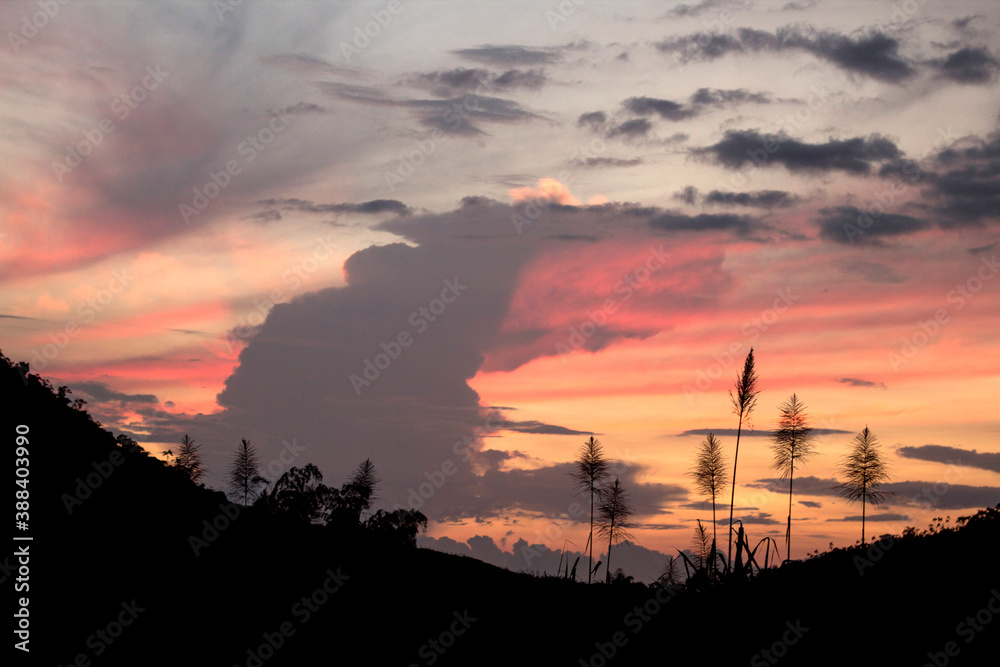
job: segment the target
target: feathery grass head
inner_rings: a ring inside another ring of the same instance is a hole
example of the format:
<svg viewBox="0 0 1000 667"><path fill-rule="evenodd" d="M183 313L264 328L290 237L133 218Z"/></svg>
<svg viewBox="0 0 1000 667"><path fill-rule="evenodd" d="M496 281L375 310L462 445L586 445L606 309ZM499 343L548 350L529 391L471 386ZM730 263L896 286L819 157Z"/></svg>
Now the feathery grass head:
<svg viewBox="0 0 1000 667"><path fill-rule="evenodd" d="M853 438L851 450L842 459L839 472L847 480L834 487L840 495L852 503L863 499L877 506L893 493L879 488L890 479L888 467L882 458L877 439L867 426Z"/></svg>
<svg viewBox="0 0 1000 667"><path fill-rule="evenodd" d="M574 462L574 467L571 473L575 481L577 489L582 493L589 494L599 486L600 482L608 476L610 465L606 458L600 441L591 436L581 447L578 459Z"/></svg>
<svg viewBox="0 0 1000 667"><path fill-rule="evenodd" d="M699 493L712 500L716 499L728 482L728 478L721 443L713 434L709 433L707 437L699 446L694 467L687 473L694 481L694 486Z"/></svg>
<svg viewBox="0 0 1000 667"><path fill-rule="evenodd" d="M617 477L614 481L601 489L600 495L598 535L610 544L617 544L627 539L634 539L627 529L635 527L631 519L635 512L628 493Z"/></svg>
<svg viewBox="0 0 1000 667"><path fill-rule="evenodd" d="M754 410L760 390L758 386L758 377L756 372L753 351L752 347L746 359L742 373L737 376L735 391L729 391L733 407L733 412L742 418L748 418Z"/></svg>
<svg viewBox="0 0 1000 667"><path fill-rule="evenodd" d="M808 425L808 415L804 404L799 400L794 392L790 399L780 406L781 414L773 438L772 448L773 456L771 467L779 471L784 479L791 474L793 466L808 459L817 453L814 441L815 437L812 427Z"/></svg>

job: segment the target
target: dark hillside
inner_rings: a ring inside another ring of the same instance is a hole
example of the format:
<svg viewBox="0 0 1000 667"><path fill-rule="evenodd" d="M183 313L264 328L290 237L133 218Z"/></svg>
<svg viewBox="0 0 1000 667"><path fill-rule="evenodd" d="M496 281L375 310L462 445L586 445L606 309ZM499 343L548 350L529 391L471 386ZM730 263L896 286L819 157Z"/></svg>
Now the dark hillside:
<svg viewBox="0 0 1000 667"><path fill-rule="evenodd" d="M342 662L382 665L495 664L499 665L662 664L695 660L702 664L925 664L938 653L951 664L994 664L1000 632L1000 581L996 566L1000 509L981 513L960 528L898 538L868 550L842 549L743 581L692 592L627 584L593 586L505 571L469 558L388 545L358 534L283 521L255 507L237 508L218 492L194 485L183 474L136 448L123 446L58 391L3 359L0 370L7 449L14 450L17 424L27 425L30 455L30 578L31 664L296 665ZM3 583L11 600L17 565ZM977 630L963 620L978 613Z"/></svg>

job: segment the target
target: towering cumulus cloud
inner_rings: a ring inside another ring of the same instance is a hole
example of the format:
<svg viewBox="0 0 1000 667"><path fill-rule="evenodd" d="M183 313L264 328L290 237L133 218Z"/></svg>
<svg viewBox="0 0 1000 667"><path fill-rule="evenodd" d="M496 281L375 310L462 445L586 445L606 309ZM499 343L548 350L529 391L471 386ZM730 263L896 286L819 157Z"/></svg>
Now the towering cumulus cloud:
<svg viewBox="0 0 1000 667"><path fill-rule="evenodd" d="M609 204L589 207L529 202L514 208L484 199L471 199L450 213L393 219L381 226L419 245L396 243L359 250L344 264L348 286L319 291L275 307L241 357L218 400L234 423L265 433L271 443L294 438L305 451L301 463L312 460L336 479L367 456L377 462L385 480L385 501L406 504L410 489L447 473L447 483L427 501L426 511L443 514L497 512L516 492L491 501L488 496L507 486L531 488L533 475L500 473L499 464L517 454L484 449L474 436L484 430L516 430L516 423L502 419L486 424L487 412L468 382L484 365L509 371L536 358L576 350L597 350L618 340L646 337L671 326L671 319L727 287L720 251L691 247L690 237L721 233L713 228L666 231L654 222L664 211ZM646 485L653 505L683 490L661 485ZM542 497L521 499L525 506L542 511L549 504ZM527 208L537 213L528 227L514 224ZM548 299L555 289L561 298Z"/></svg>

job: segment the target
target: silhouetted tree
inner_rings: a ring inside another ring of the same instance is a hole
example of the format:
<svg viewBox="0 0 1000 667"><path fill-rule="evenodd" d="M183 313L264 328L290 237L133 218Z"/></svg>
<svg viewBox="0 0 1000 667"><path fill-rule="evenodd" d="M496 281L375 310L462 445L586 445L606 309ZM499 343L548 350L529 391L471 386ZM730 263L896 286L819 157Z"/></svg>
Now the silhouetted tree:
<svg viewBox="0 0 1000 667"><path fill-rule="evenodd" d="M756 405L757 397L760 392L752 347L746 358L742 373L736 377L735 391L730 391L733 413L739 417L736 445L734 456L734 472L732 478L732 485L730 511L727 560L732 561L732 536L734 513L736 478L740 437L743 424L748 421Z"/></svg>
<svg viewBox="0 0 1000 667"><path fill-rule="evenodd" d="M865 544L865 503L870 502L876 506L893 493L880 489L881 485L889 480L888 469L881 456L877 439L867 426L853 438L851 451L843 457L839 471L848 481L839 484L835 487L840 495L844 497L851 503L860 500L862 505L862 544Z"/></svg>
<svg viewBox="0 0 1000 667"><path fill-rule="evenodd" d="M581 494L590 496L591 505L590 516L590 531L588 539L590 563L593 563L594 510L595 498L598 494L601 483L609 474L609 464L606 459L600 442L592 436L582 445L579 456L571 473ZM592 583L592 571L588 566L588 583Z"/></svg>
<svg viewBox="0 0 1000 667"><path fill-rule="evenodd" d="M399 509L391 512L379 510L372 515L365 523L365 527L371 536L379 541L396 545L410 547L416 547L416 537L419 530L426 530L428 520L426 516L416 510Z"/></svg>
<svg viewBox="0 0 1000 667"><path fill-rule="evenodd" d="M229 488L229 495L236 500L241 500L244 506L249 505L252 498L256 496L256 489L266 484L266 480L259 474L259 464L256 452L251 443L244 438L238 446L233 458L228 476Z"/></svg>
<svg viewBox="0 0 1000 667"><path fill-rule="evenodd" d="M778 470L782 479L789 478L789 509L786 536L786 560L790 560L790 541L794 472L797 463L802 463L816 453L812 429L808 424L808 416L805 411L805 407L794 393L790 399L780 406L781 414L773 438L772 450L773 452L772 469Z"/></svg>
<svg viewBox="0 0 1000 667"><path fill-rule="evenodd" d="M297 522L304 523L316 522L324 520L330 508L334 494L330 488L322 484L322 474L316 466L310 463L303 468L292 467L277 480L269 494L264 493L260 494L260 501L274 513L286 516Z"/></svg>
<svg viewBox="0 0 1000 667"><path fill-rule="evenodd" d="M174 460L174 467L178 468L188 475L192 482L199 483L207 472L207 468L204 466L200 450L201 445L195 443L186 433L180 441L180 446Z"/></svg>
<svg viewBox="0 0 1000 667"><path fill-rule="evenodd" d="M711 499L713 514L713 533L711 549L709 559L710 563L709 568L714 570L715 555L717 551L716 500L726 484L727 478L721 444L714 434L710 433L706 439L700 444L694 468L688 474L693 478L696 490L704 496Z"/></svg>
<svg viewBox="0 0 1000 667"><path fill-rule="evenodd" d="M606 567L606 582L611 583L611 571L610 567L612 546L632 537L627 529L634 526L630 519L634 513L628 494L617 477L614 482L602 488L600 492L601 500L598 510L598 528L597 533L607 541L608 547L608 557Z"/></svg>

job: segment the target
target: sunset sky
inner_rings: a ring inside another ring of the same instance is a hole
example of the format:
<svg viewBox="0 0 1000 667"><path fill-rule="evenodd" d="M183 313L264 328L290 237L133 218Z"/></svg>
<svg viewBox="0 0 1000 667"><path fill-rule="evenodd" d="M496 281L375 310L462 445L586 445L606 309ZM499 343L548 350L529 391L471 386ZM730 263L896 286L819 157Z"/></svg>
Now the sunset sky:
<svg viewBox="0 0 1000 667"><path fill-rule="evenodd" d="M705 433L719 434L731 465L737 423L727 393L752 346L763 391L740 449L736 506L753 539L784 536L789 496L770 468L769 438L782 402L797 393L820 432L817 456L796 472L792 557L858 540L860 509L833 494L838 464L855 433L870 426L891 466L895 498L869 513L869 536L1000 503L1000 264L1000 8L993 2L874 1L636 2L78 2L3 2L0 11L4 53L0 65L0 350L74 392L102 425L162 453L186 433L205 446L209 485L224 490L227 464L241 436L255 444L272 479L292 465L316 464L338 486L366 456L379 468L381 507L406 506L425 483L420 509L431 519L428 544L444 548L480 534L509 551L516 541L582 549L587 536L568 472L583 442L593 433L603 444L638 508L636 543L665 554L691 545L694 521L712 516L685 474ZM717 513L728 517L728 491Z"/></svg>

